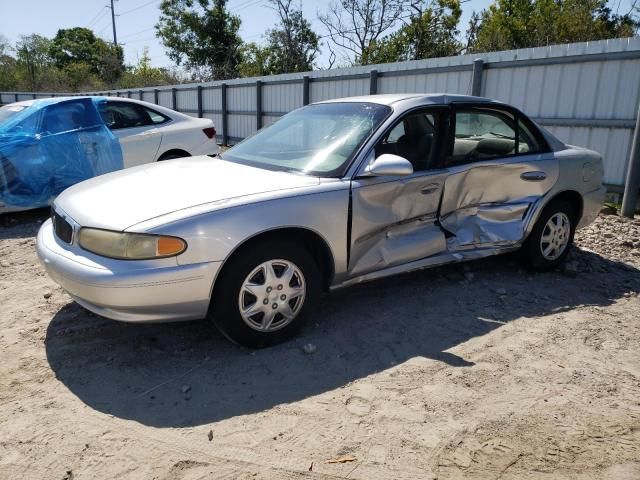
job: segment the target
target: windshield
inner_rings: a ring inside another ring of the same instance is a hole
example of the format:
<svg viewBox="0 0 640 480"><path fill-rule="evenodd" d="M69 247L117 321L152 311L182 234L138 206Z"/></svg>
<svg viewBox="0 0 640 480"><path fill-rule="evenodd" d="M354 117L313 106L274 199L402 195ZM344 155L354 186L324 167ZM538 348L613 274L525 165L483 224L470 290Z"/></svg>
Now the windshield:
<svg viewBox="0 0 640 480"><path fill-rule="evenodd" d="M27 107L23 105L7 105L0 108L0 125L18 113L22 111Z"/></svg>
<svg viewBox="0 0 640 480"><path fill-rule="evenodd" d="M311 105L289 113L267 128L261 130L221 155L224 160L265 168L290 171L297 171L307 174L326 177L341 176L360 146L373 132L391 111L390 107L378 104L359 102L347 102Z"/></svg>

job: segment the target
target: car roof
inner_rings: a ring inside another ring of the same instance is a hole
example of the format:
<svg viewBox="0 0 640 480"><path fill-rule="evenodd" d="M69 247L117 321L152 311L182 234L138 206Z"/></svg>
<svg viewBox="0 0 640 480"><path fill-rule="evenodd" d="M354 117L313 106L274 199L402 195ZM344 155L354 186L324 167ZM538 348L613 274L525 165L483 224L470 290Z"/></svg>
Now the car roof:
<svg viewBox="0 0 640 480"><path fill-rule="evenodd" d="M62 96L60 97L54 97L38 99L34 99L19 101L4 105L7 106L21 106L25 107L38 106L42 106L54 104L59 103L65 101L76 99L91 98L96 98L98 97L84 96Z"/></svg>
<svg viewBox="0 0 640 480"><path fill-rule="evenodd" d="M427 104L438 104L445 105L453 103L465 102L484 103L499 103L489 98L465 95L442 93L431 93L427 94L417 93L407 93L403 94L380 94L340 98L323 101L318 103L360 102L376 103L383 105L392 105L399 102L408 101Z"/></svg>
<svg viewBox="0 0 640 480"><path fill-rule="evenodd" d="M34 105L47 105L54 104L66 101L84 99L88 99L97 100L102 99L122 101L136 103L147 103L140 100L124 97L117 97L93 95L80 95L76 96L64 96L36 99L30 99L12 103L6 105L30 107Z"/></svg>

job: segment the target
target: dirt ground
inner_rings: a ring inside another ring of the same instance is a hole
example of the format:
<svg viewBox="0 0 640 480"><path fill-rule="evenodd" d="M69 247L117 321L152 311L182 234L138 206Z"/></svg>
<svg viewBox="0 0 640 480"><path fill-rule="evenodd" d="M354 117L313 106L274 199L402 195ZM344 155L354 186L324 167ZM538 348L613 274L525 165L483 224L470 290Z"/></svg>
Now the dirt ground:
<svg viewBox="0 0 640 480"><path fill-rule="evenodd" d="M0 229L0 478L5 479L483 479L640 479L640 221L601 216L590 229L580 233L566 270L538 275L522 270L514 255L405 275L332 293L322 303L297 341L255 352L231 345L204 322L157 325L126 325L92 315L76 304L46 276L36 257L34 235L47 212L6 216ZM315 353L304 353L303 345L314 344Z"/></svg>

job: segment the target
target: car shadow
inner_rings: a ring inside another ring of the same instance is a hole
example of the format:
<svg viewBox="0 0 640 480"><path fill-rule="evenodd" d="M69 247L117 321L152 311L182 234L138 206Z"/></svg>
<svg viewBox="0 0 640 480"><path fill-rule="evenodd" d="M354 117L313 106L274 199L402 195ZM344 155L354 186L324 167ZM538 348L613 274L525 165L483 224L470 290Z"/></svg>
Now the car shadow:
<svg viewBox="0 0 640 480"><path fill-rule="evenodd" d="M640 292L640 271L627 265L607 260L593 253L574 250L572 257L585 271L573 278L562 272L534 274L521 269L514 256L505 256L407 274L334 292L325 298L311 316L300 337L282 345L255 351L233 345L212 329L207 322L138 325L115 322L95 316L72 302L56 313L48 328L45 342L47 358L57 377L83 402L96 410L156 427L180 427L200 425L264 410L327 392L417 357L432 359L457 368L474 368L474 363L449 350L472 338L483 335L515 319L545 315L586 305L603 306L611 304L629 292ZM304 354L301 346L311 343L317 348L314 354Z"/></svg>
<svg viewBox="0 0 640 480"><path fill-rule="evenodd" d="M7 213L0 214L0 240L26 238L35 236L43 222L50 216L50 208L41 208L22 212Z"/></svg>

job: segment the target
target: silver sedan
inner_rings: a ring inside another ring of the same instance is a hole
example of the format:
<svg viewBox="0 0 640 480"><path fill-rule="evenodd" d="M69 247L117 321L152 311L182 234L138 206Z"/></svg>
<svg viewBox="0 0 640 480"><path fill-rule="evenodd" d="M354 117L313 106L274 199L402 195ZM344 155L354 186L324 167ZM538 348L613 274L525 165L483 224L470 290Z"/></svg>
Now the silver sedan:
<svg viewBox="0 0 640 480"><path fill-rule="evenodd" d="M137 167L91 179L69 188L55 200L52 218L43 225L37 237L37 251L49 274L81 305L102 316L122 321L141 322L208 318L232 341L259 348L282 341L297 332L322 291L413 270L521 250L523 259L535 270L552 270L566 258L575 230L593 221L604 199L602 158L598 153L562 143L513 107L487 99L467 96L404 94L348 98L314 104L292 112L216 158L198 157Z"/></svg>

